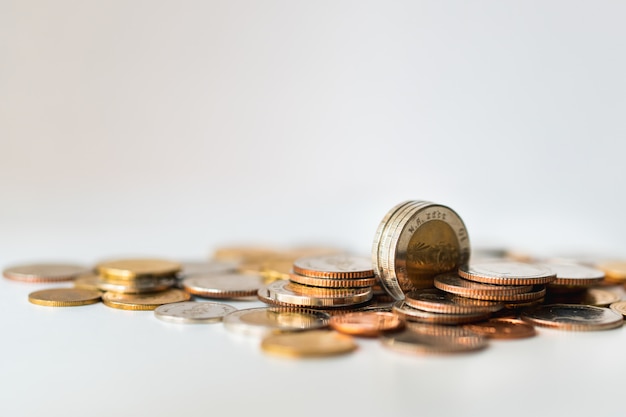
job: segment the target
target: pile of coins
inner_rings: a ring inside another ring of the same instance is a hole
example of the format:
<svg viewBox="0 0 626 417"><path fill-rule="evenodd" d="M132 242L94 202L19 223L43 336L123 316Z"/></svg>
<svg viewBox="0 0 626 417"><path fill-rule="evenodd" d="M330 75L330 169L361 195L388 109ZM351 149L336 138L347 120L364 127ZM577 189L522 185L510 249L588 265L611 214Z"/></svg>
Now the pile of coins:
<svg viewBox="0 0 626 417"><path fill-rule="evenodd" d="M395 351L421 354L470 352L486 348L492 339L516 339L536 336L536 327L576 331L606 330L621 327L626 309L621 293L626 282L626 262L619 261L597 265L514 257L503 251L492 252L490 258L470 260L471 251L467 229L458 214L448 207L430 201L404 201L395 206L384 216L375 233L371 257L356 255L337 248L306 247L283 250L250 246L219 247L207 261L174 261L163 259L120 259L101 262L91 268L67 264L39 264L14 266L4 270L5 278L27 282L73 282L75 288L53 288L28 294L33 304L60 307L92 304L101 301L108 307L130 310L153 310L156 318L173 323L222 323L229 330L261 338L260 347L267 353L293 357L327 356L348 353L357 349L359 337L378 338L383 346ZM267 306L239 309L227 304L226 300L261 301Z"/></svg>

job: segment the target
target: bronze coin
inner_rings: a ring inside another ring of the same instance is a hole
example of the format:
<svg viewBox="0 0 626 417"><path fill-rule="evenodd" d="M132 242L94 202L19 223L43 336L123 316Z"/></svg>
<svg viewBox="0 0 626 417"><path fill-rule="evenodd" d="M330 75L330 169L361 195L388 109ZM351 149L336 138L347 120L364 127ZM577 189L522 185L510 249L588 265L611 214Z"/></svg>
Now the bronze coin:
<svg viewBox="0 0 626 417"><path fill-rule="evenodd" d="M484 322L468 324L464 326L467 329L474 332L493 339L516 339L532 337L536 335L536 330L532 325L519 319L507 318L493 318Z"/></svg>

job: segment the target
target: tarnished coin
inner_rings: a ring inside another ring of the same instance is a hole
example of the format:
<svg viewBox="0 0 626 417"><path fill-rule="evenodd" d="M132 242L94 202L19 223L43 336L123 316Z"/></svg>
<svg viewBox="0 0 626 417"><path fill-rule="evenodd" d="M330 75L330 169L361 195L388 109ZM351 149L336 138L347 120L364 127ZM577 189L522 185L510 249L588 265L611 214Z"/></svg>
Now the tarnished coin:
<svg viewBox="0 0 626 417"><path fill-rule="evenodd" d="M493 318L483 322L475 323L464 325L465 328L486 337L493 339L516 339L532 337L536 335L536 330L532 325L519 319L509 318Z"/></svg>
<svg viewBox="0 0 626 417"><path fill-rule="evenodd" d="M400 300L395 302L392 306L393 313L398 315L404 320L424 323L441 324L459 324L475 322L485 320L490 317L490 313L486 312L471 313L467 314L437 313L422 310L411 307L404 301Z"/></svg>
<svg viewBox="0 0 626 417"><path fill-rule="evenodd" d="M404 301L411 307L425 311L440 313L464 314L479 313L488 313L498 311L504 307L503 303L470 299L449 293L435 288L430 289L415 290L407 293Z"/></svg>
<svg viewBox="0 0 626 417"><path fill-rule="evenodd" d="M608 261L602 262L597 264L596 267L604 272L607 281L622 283L622 282L626 282L626 261L616 260L618 261Z"/></svg>
<svg viewBox="0 0 626 417"><path fill-rule="evenodd" d="M483 336L460 327L447 326L417 323L407 323L405 330L397 333L381 334L380 339L384 346L396 351L414 354L446 354L470 352L485 349L488 345L488 339Z"/></svg>
<svg viewBox="0 0 626 417"><path fill-rule="evenodd" d="M189 301L191 297L189 293L179 289L170 289L161 292L142 294L125 294L121 293L107 292L102 295L102 302L109 307L126 310L154 310L160 305L185 301Z"/></svg>
<svg viewBox="0 0 626 417"><path fill-rule="evenodd" d="M226 304L213 302L202 302L187 301L161 305L154 310L155 316L161 320L174 323L197 324L211 323L220 322L224 316L237 310L235 307Z"/></svg>
<svg viewBox="0 0 626 417"><path fill-rule="evenodd" d="M324 328L328 326L330 315L325 312L302 308L282 307L262 307L258 308L242 309L229 313L223 317L223 323L228 330L240 333L259 336L274 332L290 332Z"/></svg>
<svg viewBox="0 0 626 417"><path fill-rule="evenodd" d="M30 293L28 299L31 303L44 306L59 307L79 306L97 303L100 301L102 292L98 291L76 288L56 288L37 291Z"/></svg>
<svg viewBox="0 0 626 417"><path fill-rule="evenodd" d="M300 258L294 261L293 266L294 273L310 277L336 279L362 278L373 277L374 273L371 259L367 257L343 254L338 254L334 255L328 255Z"/></svg>
<svg viewBox="0 0 626 417"><path fill-rule="evenodd" d="M288 305L321 308L346 307L361 304L370 301L373 296L371 288L340 289L333 292L332 289L318 289L326 291L321 292L306 294L294 291L294 284L286 280L281 280L272 283L260 288L256 295L262 300L270 300L270 304L274 302L284 305Z"/></svg>
<svg viewBox="0 0 626 417"><path fill-rule="evenodd" d="M502 285L486 284L470 281L462 278L455 272L437 275L434 279L434 286L439 289L446 292L470 298L476 298L476 296L508 296L530 292L534 288L530 285Z"/></svg>
<svg viewBox="0 0 626 417"><path fill-rule="evenodd" d="M616 302L615 302L610 305L610 309L621 315L626 316L626 301L618 301Z"/></svg>
<svg viewBox="0 0 626 417"><path fill-rule="evenodd" d="M102 262L96 266L97 271L102 277L106 278L122 280L123 279L134 279L142 277L175 276L181 269L180 263L162 259L138 258L131 258L127 259L121 259Z"/></svg>
<svg viewBox="0 0 626 417"><path fill-rule="evenodd" d="M375 337L379 335L383 332L399 329L404 326L404 321L397 315L390 312L376 311L362 311L358 312L352 312L340 315L332 316L329 323L330 327L339 332L356 336L367 337Z"/></svg>
<svg viewBox="0 0 626 417"><path fill-rule="evenodd" d="M264 279L258 275L251 275L240 273L227 273L229 274L211 275L203 275L193 276L183 279L182 284L183 288L190 293L200 297L209 298L236 298L256 296L259 289L265 285Z"/></svg>
<svg viewBox="0 0 626 417"><path fill-rule="evenodd" d="M374 277L366 278L338 279L318 278L310 277L292 273L288 275L288 279L292 282L304 285L327 288L347 288L370 287L376 284L378 280Z"/></svg>
<svg viewBox="0 0 626 417"><path fill-rule="evenodd" d="M551 304L549 305L544 305L522 312L521 317L523 320L537 326L547 327L556 329L574 331L588 331L612 329L622 326L623 322L623 316L608 308L595 306L572 304Z"/></svg>
<svg viewBox="0 0 626 417"><path fill-rule="evenodd" d="M599 269L574 263L555 262L543 263L556 274L556 279L549 284L552 286L587 286L594 285L602 281L605 277L605 273Z"/></svg>
<svg viewBox="0 0 626 417"><path fill-rule="evenodd" d="M34 263L32 264L16 265L4 269L3 276L8 279L25 282L36 283L42 283L55 282L70 281L82 274L88 273L89 269L81 265L60 263Z"/></svg>
<svg viewBox="0 0 626 417"><path fill-rule="evenodd" d="M449 207L425 201L415 201L402 207L389 217L389 224L376 239L375 245L379 248L375 261L381 282L389 294L398 300L404 299L405 293L413 290L431 287L435 275L455 270L469 261L470 251L469 237L462 219Z"/></svg>
<svg viewBox="0 0 626 417"><path fill-rule="evenodd" d="M262 340L261 347L264 352L276 355L295 358L322 357L346 354L356 350L358 346L351 336L346 335L330 330L312 330L304 332L294 333L275 334L267 336Z"/></svg>
<svg viewBox="0 0 626 417"><path fill-rule="evenodd" d="M556 279L556 273L544 265L512 261L491 261L489 262L477 262L470 265L461 266L458 270L459 276L468 280L483 283L499 285L537 285L546 284Z"/></svg>

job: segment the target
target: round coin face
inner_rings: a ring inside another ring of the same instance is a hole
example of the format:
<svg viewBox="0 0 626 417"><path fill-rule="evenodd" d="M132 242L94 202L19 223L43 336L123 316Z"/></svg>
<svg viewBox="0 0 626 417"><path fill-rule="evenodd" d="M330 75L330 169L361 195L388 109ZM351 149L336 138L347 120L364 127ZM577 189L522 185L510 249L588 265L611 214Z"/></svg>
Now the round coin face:
<svg viewBox="0 0 626 417"><path fill-rule="evenodd" d="M434 325L419 323L407 323L406 329L398 333L384 334L379 337L384 347L400 352L414 354L447 354L477 351L488 347L488 339L483 336L460 327Z"/></svg>
<svg viewBox="0 0 626 417"><path fill-rule="evenodd" d="M133 279L146 276L173 276L181 270L181 263L161 259L139 258L123 259L101 262L96 268L101 276L113 279Z"/></svg>
<svg viewBox="0 0 626 417"><path fill-rule="evenodd" d="M352 312L340 315L332 316L329 323L330 327L339 332L351 335L365 337L375 337L384 332L398 329L403 327L404 323L399 316L390 312L374 311L363 311L361 312Z"/></svg>
<svg viewBox="0 0 626 417"><path fill-rule="evenodd" d="M556 273L549 268L543 265L512 261L494 261L475 263L471 265L462 266L458 269L458 273L461 277L471 281L499 285L537 285L546 284L552 281L556 278Z"/></svg>
<svg viewBox="0 0 626 417"><path fill-rule="evenodd" d="M38 283L70 281L81 275L89 272L88 268L75 264L53 263L34 263L30 264L12 266L4 269L3 276L8 279L25 282Z"/></svg>
<svg viewBox="0 0 626 417"><path fill-rule="evenodd" d="M92 290L76 288L56 288L32 292L29 294L28 298L31 303L39 305L55 307L60 307L79 306L97 303L101 298L101 292Z"/></svg>
<svg viewBox="0 0 626 417"><path fill-rule="evenodd" d="M161 305L154 310L155 316L164 321L183 324L199 324L220 322L225 315L238 310L234 307L223 303L185 301L187 302L181 302Z"/></svg>
<svg viewBox="0 0 626 417"><path fill-rule="evenodd" d="M240 273L227 273L229 274L211 275L203 275L193 276L183 279L182 285L185 290L194 295L206 298L236 298L256 296L258 291L265 283L263 278L258 275L251 275Z"/></svg>
<svg viewBox="0 0 626 417"><path fill-rule="evenodd" d="M535 327L530 324L521 320L513 318L493 318L484 322L468 324L464 326L467 329L476 333L492 339L516 339L532 337L536 335Z"/></svg>
<svg viewBox="0 0 626 417"><path fill-rule="evenodd" d="M574 331L587 331L613 329L622 326L623 322L623 316L608 308L585 305L569 304L551 304L536 307L521 314L523 320L537 326L548 327L556 329Z"/></svg>
<svg viewBox="0 0 626 417"><path fill-rule="evenodd" d="M324 328L328 326L330 316L325 312L301 308L281 307L262 307L238 310L228 314L223 317L223 323L228 330L251 335L257 336L279 331L283 332L307 330Z"/></svg>
<svg viewBox="0 0 626 417"><path fill-rule="evenodd" d="M318 357L332 356L349 353L357 349L358 346L350 336L327 330L312 330L298 333L291 333L269 335L262 340L261 347L264 352L276 355L295 358Z"/></svg>
<svg viewBox="0 0 626 417"><path fill-rule="evenodd" d="M341 279L350 278L362 278L373 277L374 273L371 259L367 257L343 254L329 255L315 256L296 259L293 264L293 271L298 274L310 277L321 278Z"/></svg>
<svg viewBox="0 0 626 417"><path fill-rule="evenodd" d="M154 310L160 305L185 301L189 301L191 297L189 293L179 289L170 289L161 292L142 294L128 294L109 292L104 293L102 300L105 305L114 308L128 310Z"/></svg>

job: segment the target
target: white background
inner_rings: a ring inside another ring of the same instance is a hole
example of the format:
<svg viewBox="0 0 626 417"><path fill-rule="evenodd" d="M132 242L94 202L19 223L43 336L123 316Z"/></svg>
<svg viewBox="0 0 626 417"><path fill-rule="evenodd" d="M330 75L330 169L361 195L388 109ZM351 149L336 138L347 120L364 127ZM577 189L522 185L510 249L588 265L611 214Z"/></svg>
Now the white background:
<svg viewBox="0 0 626 417"><path fill-rule="evenodd" d="M275 245L329 244L368 254L376 227L388 209L405 199L424 199L450 206L464 219L473 246L507 247L536 254L626 258L625 183L626 123L626 4L618 1L58 1L0 1L0 262L3 266L37 260L69 260L89 264L111 256L140 254L177 258L205 258L221 245L244 243ZM254 343L231 337L220 326L177 329L154 320L150 313L115 312L101 305L54 311L30 305L25 298L34 286L3 281L0 285L2 336L0 363L0 411L5 415L62 414L208 415L218 411L262 414L317 413L335 402L335 410L378 415L385 412L453 416L471 410L490 415L540 413L550 405L572 415L619 415L626 335L623 330L589 334L545 333L533 340L495 345L481 354L458 358L411 358L384 351L374 341L362 341L362 350L349 358L296 362L266 358Z"/></svg>

